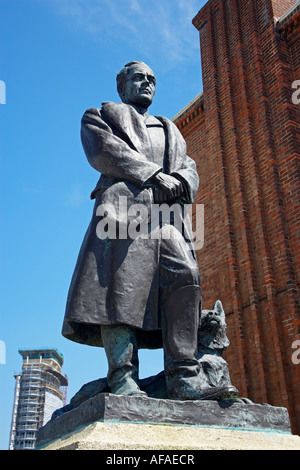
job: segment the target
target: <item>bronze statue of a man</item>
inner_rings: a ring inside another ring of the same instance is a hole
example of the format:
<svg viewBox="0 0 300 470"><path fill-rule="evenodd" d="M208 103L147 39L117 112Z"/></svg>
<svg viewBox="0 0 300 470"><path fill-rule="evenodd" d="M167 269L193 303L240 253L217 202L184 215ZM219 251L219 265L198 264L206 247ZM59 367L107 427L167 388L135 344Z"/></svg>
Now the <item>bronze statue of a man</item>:
<svg viewBox="0 0 300 470"><path fill-rule="evenodd" d="M150 116L148 110L154 97L156 83L153 71L144 63L136 61L128 63L117 77L117 87L122 103L104 102L101 108L93 108L86 111L82 119L81 137L84 150L90 165L102 175L90 197L95 200L94 212L80 251L69 291L63 329L63 335L73 341L105 348L108 362L108 385L112 393L129 395L144 394L139 387L138 362L138 348L164 348L164 365L168 398L181 400L218 398L218 388L204 389L199 376L199 365L196 358L198 325L201 300L200 278L195 254L191 248L192 232L187 217L182 217L182 231L170 220L166 222L159 221L154 230L151 224L151 209L155 204L175 207L183 213L184 205L193 203L198 187L198 178L195 162L186 155L186 144L177 127L167 118ZM146 224L147 230L133 237L124 236L124 230L133 222ZM99 236L99 227L104 220L113 222L115 229ZM124 218L124 200L127 209L138 206L145 209L140 217L128 209Z"/></svg>

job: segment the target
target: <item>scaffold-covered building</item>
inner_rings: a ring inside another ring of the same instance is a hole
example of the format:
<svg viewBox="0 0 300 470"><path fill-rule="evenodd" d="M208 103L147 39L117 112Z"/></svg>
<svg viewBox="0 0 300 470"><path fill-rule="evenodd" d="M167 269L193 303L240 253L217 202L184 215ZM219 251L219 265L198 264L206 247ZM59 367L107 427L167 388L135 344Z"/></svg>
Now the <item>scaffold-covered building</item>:
<svg viewBox="0 0 300 470"><path fill-rule="evenodd" d="M18 350L23 359L22 373L14 375L16 380L9 448L11 450L33 449L35 446L36 437L38 429L49 421L53 412L57 409L63 406L66 402L66 397L68 381L66 376L62 374L61 370L63 363L63 356L55 349L33 349L31 350Z"/></svg>

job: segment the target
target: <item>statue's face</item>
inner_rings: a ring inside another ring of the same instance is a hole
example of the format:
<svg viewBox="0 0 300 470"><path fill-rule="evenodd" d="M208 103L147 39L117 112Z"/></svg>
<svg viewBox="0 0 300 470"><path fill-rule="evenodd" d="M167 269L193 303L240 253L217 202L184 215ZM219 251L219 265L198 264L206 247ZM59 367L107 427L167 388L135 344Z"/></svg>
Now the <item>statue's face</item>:
<svg viewBox="0 0 300 470"><path fill-rule="evenodd" d="M152 103L155 92L155 88L156 84L155 77L153 72L147 65L143 64L133 64L130 68L128 73L126 82L123 90L123 94L122 99L125 103L148 108Z"/></svg>

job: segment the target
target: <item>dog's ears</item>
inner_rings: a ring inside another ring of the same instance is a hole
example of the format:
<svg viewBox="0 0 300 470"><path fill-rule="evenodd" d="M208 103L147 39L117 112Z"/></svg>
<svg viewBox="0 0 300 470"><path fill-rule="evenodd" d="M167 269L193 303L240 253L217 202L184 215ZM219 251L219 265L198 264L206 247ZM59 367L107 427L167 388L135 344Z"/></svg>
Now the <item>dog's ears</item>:
<svg viewBox="0 0 300 470"><path fill-rule="evenodd" d="M214 305L213 310L216 310L220 316L224 316L225 318L225 314L221 301L219 300L217 300Z"/></svg>

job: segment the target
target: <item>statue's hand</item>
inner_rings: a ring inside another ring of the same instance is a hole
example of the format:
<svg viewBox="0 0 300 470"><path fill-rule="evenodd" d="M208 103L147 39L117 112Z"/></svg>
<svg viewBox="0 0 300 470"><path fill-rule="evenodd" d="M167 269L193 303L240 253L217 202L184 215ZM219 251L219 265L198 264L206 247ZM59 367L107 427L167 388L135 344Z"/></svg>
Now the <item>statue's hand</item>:
<svg viewBox="0 0 300 470"><path fill-rule="evenodd" d="M160 172L153 177L152 181L154 185L154 203L161 203L169 201L178 199L182 194L184 190L182 183L176 178L170 175Z"/></svg>

